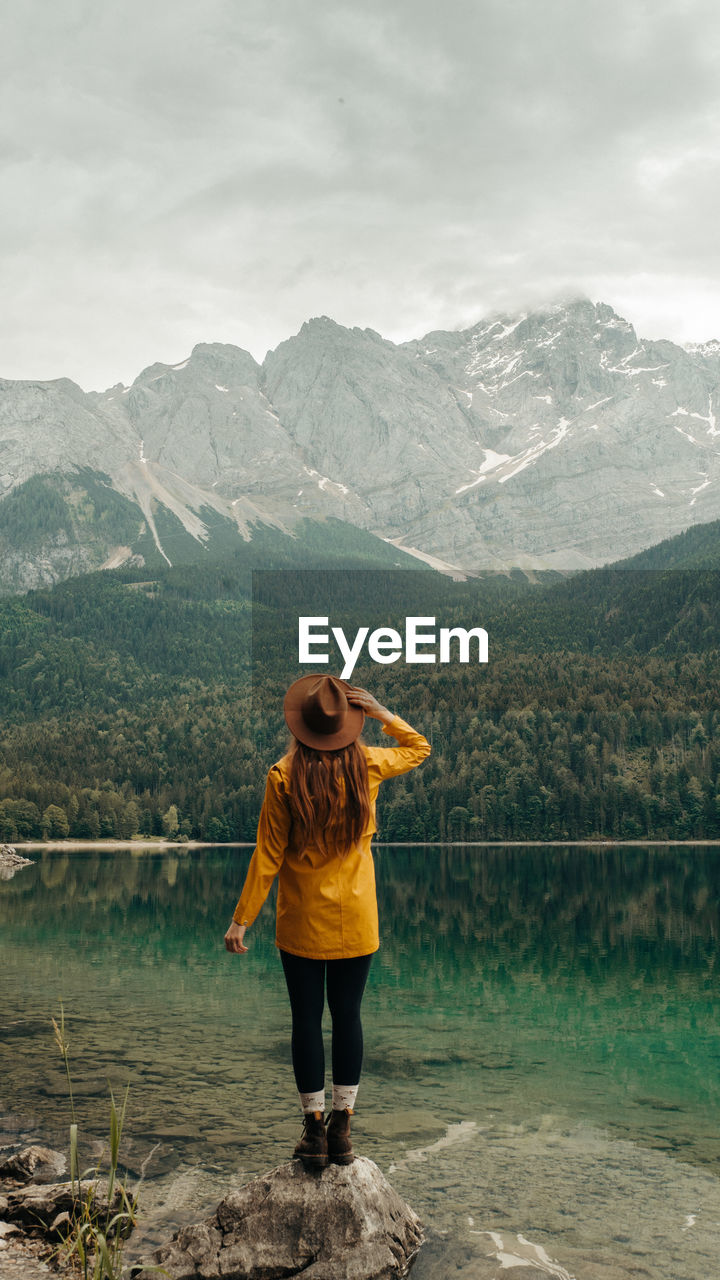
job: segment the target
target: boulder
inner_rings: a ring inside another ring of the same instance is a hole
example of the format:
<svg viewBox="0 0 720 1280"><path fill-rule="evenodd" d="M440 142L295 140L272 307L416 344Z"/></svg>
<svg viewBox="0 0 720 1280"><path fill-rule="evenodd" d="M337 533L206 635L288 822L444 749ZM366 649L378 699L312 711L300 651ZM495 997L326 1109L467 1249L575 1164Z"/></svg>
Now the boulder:
<svg viewBox="0 0 720 1280"><path fill-rule="evenodd" d="M17 1152L0 1164L0 1181L24 1184L29 1182L40 1183L57 1182L66 1170L66 1157L61 1153L40 1145L32 1145Z"/></svg>
<svg viewBox="0 0 720 1280"><path fill-rule="evenodd" d="M424 1238L418 1217L389 1184L377 1166L367 1158L357 1158L350 1166L329 1165L325 1170L309 1171L298 1161L280 1166L225 1197L211 1218L180 1230L169 1243L158 1248L153 1257L173 1280L286 1280L302 1274L303 1280L393 1280L406 1274ZM153 1271L138 1272L138 1280L152 1280Z"/></svg>
<svg viewBox="0 0 720 1280"><path fill-rule="evenodd" d="M73 1187L69 1181L55 1184L41 1185L33 1184L15 1189L6 1189L3 1194L4 1208L2 1216L9 1221L30 1227L42 1228L47 1232L60 1215L71 1212L74 1204ZM101 1181L86 1180L75 1184L75 1192L80 1188L80 1196L84 1201L91 1192L94 1211L102 1215L108 1210L107 1185ZM119 1203L119 1193L116 1189L113 1199L113 1206Z"/></svg>
<svg viewBox="0 0 720 1280"><path fill-rule="evenodd" d="M44 1280L52 1274L57 1274L55 1251L58 1240L66 1235L71 1223L75 1191L86 1202L90 1199L95 1210L103 1217L109 1212L107 1183L101 1180L84 1180L78 1183L47 1181L62 1175L65 1170L66 1160L63 1154L46 1147L33 1145L19 1151L0 1164L0 1250L2 1257L0 1276L5 1280ZM113 1197L112 1211L120 1207L120 1193L117 1188Z"/></svg>

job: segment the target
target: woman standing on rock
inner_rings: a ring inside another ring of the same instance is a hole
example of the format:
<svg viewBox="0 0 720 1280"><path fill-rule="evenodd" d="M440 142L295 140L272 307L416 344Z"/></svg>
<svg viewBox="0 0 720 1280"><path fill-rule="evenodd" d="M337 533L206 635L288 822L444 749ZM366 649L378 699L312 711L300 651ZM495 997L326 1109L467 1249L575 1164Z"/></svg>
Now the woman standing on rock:
<svg viewBox="0 0 720 1280"><path fill-rule="evenodd" d="M228 951L243 955L245 930L254 922L276 876L278 881L276 944L280 950L292 1011L292 1062L304 1118L304 1131L293 1153L309 1166L353 1162L349 1123L358 1090L364 1048L360 1009L372 957L379 945L378 919L371 837L376 830L375 807L380 781L415 768L431 751L426 739L379 703L372 694L334 677L312 673L293 682L284 699L284 716L294 739L287 754L270 769L258 829L257 844L225 942ZM325 1128L325 1059L321 1025L327 980L327 1001L332 1019L332 1110ZM366 714L378 720L399 745L387 748L369 746L359 739Z"/></svg>

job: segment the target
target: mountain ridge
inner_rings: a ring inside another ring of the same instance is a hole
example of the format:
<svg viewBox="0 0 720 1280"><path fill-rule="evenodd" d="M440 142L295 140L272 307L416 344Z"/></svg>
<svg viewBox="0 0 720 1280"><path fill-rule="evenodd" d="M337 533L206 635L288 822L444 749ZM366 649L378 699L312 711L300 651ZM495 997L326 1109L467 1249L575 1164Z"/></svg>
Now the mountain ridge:
<svg viewBox="0 0 720 1280"><path fill-rule="evenodd" d="M215 525L245 540L262 524L292 537L299 520L334 517L451 571L470 573L493 567L578 569L637 554L670 534L720 516L720 343L715 340L683 348L664 340L645 340L608 305L579 298L530 312L489 317L464 330L432 332L398 345L370 329L346 328L328 317L312 318L260 362L229 343L201 343L174 365L151 363L127 386L86 393L68 378L43 383L0 381L0 508L26 481L42 475L68 506L65 545L48 539L40 550L0 539L3 589L16 590L143 554L134 544L148 537L168 564L173 561L158 532L158 518L168 511L197 544L210 545ZM100 538L92 520L75 519L86 501L83 478L91 473L136 512L137 534L121 541Z"/></svg>

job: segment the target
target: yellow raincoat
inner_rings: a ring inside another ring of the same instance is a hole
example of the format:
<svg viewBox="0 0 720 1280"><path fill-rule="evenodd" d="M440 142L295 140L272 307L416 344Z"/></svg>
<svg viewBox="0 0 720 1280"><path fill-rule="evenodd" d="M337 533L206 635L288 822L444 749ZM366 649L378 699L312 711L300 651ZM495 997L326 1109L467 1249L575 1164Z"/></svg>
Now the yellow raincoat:
<svg viewBox="0 0 720 1280"><path fill-rule="evenodd" d="M367 761L371 816L360 841L345 854L327 854L309 845L300 854L294 843L287 791L290 780L290 759L288 754L270 768L258 828L256 848L250 863L245 883L233 917L239 925L252 925L278 875L276 945L283 950L307 958L338 959L370 954L379 948L377 904L371 838L376 831L376 799L381 781L415 768L431 751L428 741L397 715L382 729L397 740L399 746L386 748L363 745Z"/></svg>

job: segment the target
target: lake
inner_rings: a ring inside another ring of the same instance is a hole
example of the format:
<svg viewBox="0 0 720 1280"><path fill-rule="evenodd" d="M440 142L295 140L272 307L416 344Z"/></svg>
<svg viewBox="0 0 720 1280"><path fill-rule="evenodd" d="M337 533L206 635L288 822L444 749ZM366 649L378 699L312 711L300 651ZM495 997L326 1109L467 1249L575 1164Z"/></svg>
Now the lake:
<svg viewBox="0 0 720 1280"><path fill-rule="evenodd" d="M382 934L364 1002L365 1062L353 1131L356 1151L373 1159L422 1218L430 1237L412 1272L413 1280L488 1279L514 1270L580 1280L707 1280L717 1273L720 1253L720 1020L718 1016L720 850L708 847L379 847L375 850ZM107 1128L107 1089L129 1086L126 1162L135 1174L150 1154L134 1253L172 1227L210 1213L226 1190L289 1158L302 1126L289 1059L289 1014L269 903L248 935L252 950L244 957L228 956L222 942L252 850L225 847L199 851L45 851L0 887L1 1144L38 1140L64 1145L69 1113L64 1073L49 1023L64 1003L77 1103L88 1164Z"/></svg>

